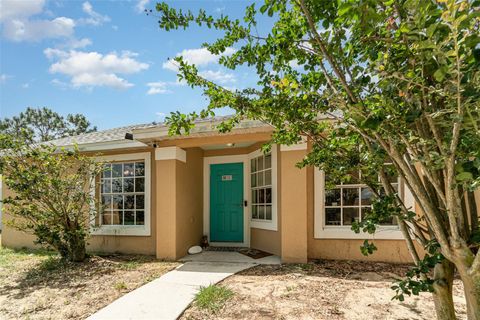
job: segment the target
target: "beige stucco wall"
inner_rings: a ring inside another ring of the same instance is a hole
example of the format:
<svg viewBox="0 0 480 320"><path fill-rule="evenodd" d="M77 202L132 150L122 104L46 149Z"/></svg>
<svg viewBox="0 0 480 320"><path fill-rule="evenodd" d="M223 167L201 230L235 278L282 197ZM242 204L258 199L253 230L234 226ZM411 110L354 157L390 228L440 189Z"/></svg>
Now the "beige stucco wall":
<svg viewBox="0 0 480 320"><path fill-rule="evenodd" d="M281 238L281 257L283 262L291 262L302 263L307 262L307 168L300 169L294 166L306 155L306 150L295 150L293 151L284 151L280 152L281 162L280 171L282 182L280 190L281 200L281 223L282 227Z"/></svg>
<svg viewBox="0 0 480 320"><path fill-rule="evenodd" d="M176 203L175 199L176 195L176 168L178 160L171 159L173 160L167 160L155 161L156 165L155 178L157 182L156 197L158 199L156 209L156 229L157 233L156 242L156 254L157 258L174 260L176 257L176 239L175 235L176 229L176 219L175 215L176 209Z"/></svg>
<svg viewBox="0 0 480 320"><path fill-rule="evenodd" d="M309 259L328 259L349 260L376 261L398 263L408 263L412 261L411 257L408 251L404 240L375 240L374 242L378 249L373 255L366 256L362 255L360 248L364 240L350 239L314 239L314 168L310 167L307 169L308 201L307 203L308 207L307 213L308 225L308 255Z"/></svg>
<svg viewBox="0 0 480 320"><path fill-rule="evenodd" d="M277 231L266 230L262 229L255 228L251 228L250 241L250 247L257 249L280 256L281 254L281 243L282 221L281 190L282 182L281 167L282 159L280 151L278 146L276 146L277 150L277 210ZM252 146L252 151L256 150L261 147L261 144L256 144L258 145Z"/></svg>
<svg viewBox="0 0 480 320"><path fill-rule="evenodd" d="M151 151L151 235L147 237L141 236L92 236L89 241L89 251L153 254L162 259L176 259L184 255L190 246L198 244L203 234L203 157L239 154L247 154L258 149L268 135L264 133L246 135L236 135L220 138L211 137L165 141L160 144L164 146L180 143L186 152L187 159L186 163L178 160L166 160L156 161L153 147L130 150L119 150L104 153L103 155L124 154ZM314 239L314 168L299 169L295 166L306 154L308 150L280 151L280 147L277 151L277 199L278 231L273 231L251 228L250 233L250 247L282 256L283 262L305 262L309 259L335 259L380 261L400 263L412 261L403 240L374 240L379 250L369 257L362 256L359 248L364 240L340 239ZM34 236L13 229L4 223L2 234L2 245L15 248L26 247L33 247ZM202 150L197 146L238 141L260 141L249 147L215 150ZM480 189L476 194L480 214ZM9 220L8 214L3 214L3 221ZM8 195L9 190L3 186L4 195Z"/></svg>
<svg viewBox="0 0 480 320"><path fill-rule="evenodd" d="M175 260L185 255L189 247L199 244L203 233L203 151L198 148L185 149L186 153L186 162L175 160L162 160L156 161L157 167L156 174L157 186L158 186L156 195L158 204L157 209L157 231L156 254L157 258L164 259Z"/></svg>
<svg viewBox="0 0 480 320"><path fill-rule="evenodd" d="M203 151L199 148L190 148L185 150L187 159L186 163L181 162L177 163L176 200L176 208L177 212L176 219L176 257L179 258L187 254L188 248L195 245L199 245L203 234Z"/></svg>
<svg viewBox="0 0 480 320"><path fill-rule="evenodd" d="M281 254L281 241L280 237L281 235L280 231L275 231L267 230L256 228L251 228L251 232L250 236L251 238L250 243L250 247L256 249L280 256Z"/></svg>
<svg viewBox="0 0 480 320"><path fill-rule="evenodd" d="M92 155L109 155L147 152L151 153L152 166L151 184L151 236L114 236L92 235L88 241L88 246L87 248L89 252L116 252L142 254L146 254L151 255L155 254L155 246L156 228L154 228L156 221L156 203L154 195L156 188L156 180L154 176L155 168L154 154L152 153L153 148L140 148L142 149L118 150L101 154L97 153L89 153ZM15 248L23 248L21 247L31 248L35 247L34 242L35 238L33 235L13 229L4 223L2 234L2 245L6 247ZM4 206L2 218L4 222L12 218L4 213L8 212L8 207ZM12 192L3 185L4 196L8 196Z"/></svg>

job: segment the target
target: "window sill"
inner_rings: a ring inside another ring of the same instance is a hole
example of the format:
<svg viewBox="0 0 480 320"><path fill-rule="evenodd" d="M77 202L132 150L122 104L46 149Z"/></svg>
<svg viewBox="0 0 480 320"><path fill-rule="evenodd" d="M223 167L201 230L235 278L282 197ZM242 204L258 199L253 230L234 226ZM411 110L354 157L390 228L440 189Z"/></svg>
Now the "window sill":
<svg viewBox="0 0 480 320"><path fill-rule="evenodd" d="M250 222L250 227L253 228L268 230L273 231L278 231L277 225L276 222L272 221L259 220L251 219Z"/></svg>
<svg viewBox="0 0 480 320"><path fill-rule="evenodd" d="M93 227L91 230L91 234L94 236L98 235L99 236L103 235L124 236L150 236L151 234L150 229L145 226L101 226L99 227Z"/></svg>
<svg viewBox="0 0 480 320"><path fill-rule="evenodd" d="M362 232L358 233L358 234L351 230L350 227L335 227L324 227L321 229L315 231L314 239L358 239L362 240L367 239L371 240L375 239L396 240L403 240L404 238L401 232L398 227L378 227L375 234L370 234Z"/></svg>

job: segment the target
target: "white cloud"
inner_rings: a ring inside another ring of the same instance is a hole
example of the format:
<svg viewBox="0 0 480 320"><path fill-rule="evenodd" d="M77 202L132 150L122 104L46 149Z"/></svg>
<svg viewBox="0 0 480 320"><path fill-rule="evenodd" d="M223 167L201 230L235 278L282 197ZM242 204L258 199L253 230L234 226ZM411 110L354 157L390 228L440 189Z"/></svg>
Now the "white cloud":
<svg viewBox="0 0 480 320"><path fill-rule="evenodd" d="M162 68L165 69L172 71L177 72L179 68L178 69L176 61L175 61L171 59L168 60L162 64Z"/></svg>
<svg viewBox="0 0 480 320"><path fill-rule="evenodd" d="M47 38L60 38L64 37L66 38L72 36L74 32L75 23L72 19L64 17L58 17L52 20L29 20L17 19L9 20L4 22L3 35L8 39L19 42L22 41L40 41Z"/></svg>
<svg viewBox="0 0 480 320"><path fill-rule="evenodd" d="M66 51L56 49L48 48L43 51L47 58L57 61L50 66L49 71L52 73L57 73L69 76L72 87L85 87L106 86L121 89L126 89L134 85L118 75L134 74L149 68L149 65L135 60L136 53L125 51L120 54L114 52L103 55L97 52L88 52L72 50Z"/></svg>
<svg viewBox="0 0 480 320"><path fill-rule="evenodd" d="M214 55L205 48L193 49L185 49L181 52L175 56L182 56L184 61L189 64L193 64L199 67L214 63L218 63L218 59L222 56L227 56L233 54L236 50L233 48L229 47L220 55ZM179 70L175 61L170 59L163 63L162 67L169 70L177 72Z"/></svg>
<svg viewBox="0 0 480 320"><path fill-rule="evenodd" d="M87 46L92 45L92 41L88 38L77 39L73 38L66 43L65 46L72 49L75 49L87 47Z"/></svg>
<svg viewBox="0 0 480 320"><path fill-rule="evenodd" d="M45 0L30 0L26 1L10 0L2 0L0 3L0 23L9 20L27 18L34 15L42 12Z"/></svg>
<svg viewBox="0 0 480 320"><path fill-rule="evenodd" d="M147 83L147 87L149 87L149 89L147 92L148 95L163 94L167 93L171 93L171 91L167 89L168 83L166 82L158 81L160 82L153 82Z"/></svg>
<svg viewBox="0 0 480 320"><path fill-rule="evenodd" d="M11 77L10 76L6 74L0 74L0 84L2 84L6 83L7 79Z"/></svg>
<svg viewBox="0 0 480 320"><path fill-rule="evenodd" d="M163 94L172 93L171 87L175 87L182 86L186 85L186 82L182 81L179 81L177 78L177 81L172 81L166 82L164 81L150 82L145 85L150 88L147 92L147 95Z"/></svg>
<svg viewBox="0 0 480 320"><path fill-rule="evenodd" d="M92 25L97 26L101 25L104 23L111 21L110 17L109 16L100 14L94 10L91 4L87 1L82 4L82 10L90 17L86 18L83 18L79 20L80 23Z"/></svg>
<svg viewBox="0 0 480 320"><path fill-rule="evenodd" d="M221 7L216 7L215 10L216 13L223 13L221 12L225 11L225 6Z"/></svg>
<svg viewBox="0 0 480 320"><path fill-rule="evenodd" d="M220 70L216 71L209 70L205 70L205 71L198 72L200 76L208 80L222 84L228 83L232 83L236 82L236 78L234 74L225 72Z"/></svg>
<svg viewBox="0 0 480 320"><path fill-rule="evenodd" d="M21 87L25 89L27 89L31 86L30 85L27 81L27 83L23 83Z"/></svg>
<svg viewBox="0 0 480 320"><path fill-rule="evenodd" d="M54 48L48 48L44 50L44 53L47 58L51 60L52 59L57 58L61 58L63 59L68 57L69 55L69 53L60 49Z"/></svg>
<svg viewBox="0 0 480 320"><path fill-rule="evenodd" d="M76 20L62 16L49 19L34 17L39 14L50 16L54 15L48 10L44 10L45 0L0 0L0 21L3 30L2 32L4 37L10 40L18 42L25 41L36 42L50 38L73 38L76 26L84 24L98 26L111 20L107 15L103 15L96 12L88 1L83 3L82 9L89 17ZM80 48L90 44L83 38L82 42L72 43L71 48Z"/></svg>
<svg viewBox="0 0 480 320"><path fill-rule="evenodd" d="M62 81L56 78L55 78L50 82L54 85L58 87L59 87L64 90L68 88L69 86L69 84Z"/></svg>
<svg viewBox="0 0 480 320"><path fill-rule="evenodd" d="M65 17L59 17L52 19L31 19L32 16L42 13L45 2L44 0L34 0L22 1L2 0L0 3L0 21L3 26L3 36L13 41L39 41L48 38L59 38L72 36L74 32L75 20Z"/></svg>
<svg viewBox="0 0 480 320"><path fill-rule="evenodd" d="M147 5L149 5L150 1L151 0L138 0L137 4L135 6L135 10L139 13L141 13L145 11Z"/></svg>

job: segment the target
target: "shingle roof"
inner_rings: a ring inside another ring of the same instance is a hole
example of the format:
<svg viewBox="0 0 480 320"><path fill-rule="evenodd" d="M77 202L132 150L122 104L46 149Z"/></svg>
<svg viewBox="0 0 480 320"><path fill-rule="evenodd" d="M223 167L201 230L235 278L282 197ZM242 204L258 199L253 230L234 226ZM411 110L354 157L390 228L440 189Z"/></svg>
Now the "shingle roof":
<svg viewBox="0 0 480 320"><path fill-rule="evenodd" d="M155 126L157 124L151 123L149 124L142 124L132 125L104 130L67 137L50 141L48 142L52 144L58 146L69 146L75 144L75 143L79 145L94 143L109 142L123 140L125 140L125 134L130 132L135 129L141 129Z"/></svg>
<svg viewBox="0 0 480 320"><path fill-rule="evenodd" d="M160 130L169 126L164 123L157 123L153 122L148 124L139 124L115 128L73 136L63 138L50 141L48 143L61 147L62 146L70 146L74 144L83 145L97 143L105 143L117 141L131 141L125 139L125 133L131 133L135 130L147 129ZM196 131L201 131L210 130L209 123L220 122L228 119L232 116L228 115L226 116L219 116L203 119L198 119L195 123L197 126ZM257 121L248 121L243 124L247 127L255 127L263 124Z"/></svg>
<svg viewBox="0 0 480 320"><path fill-rule="evenodd" d="M101 143L125 140L125 134L130 133L134 130L140 129L153 128L160 128L168 126L164 123L154 123L132 125L120 127L99 131L62 138L50 141L48 143L58 146L70 146L76 143L76 144L81 145L95 143ZM217 117L209 118L196 121L197 124L214 121L225 120L231 116L219 116Z"/></svg>

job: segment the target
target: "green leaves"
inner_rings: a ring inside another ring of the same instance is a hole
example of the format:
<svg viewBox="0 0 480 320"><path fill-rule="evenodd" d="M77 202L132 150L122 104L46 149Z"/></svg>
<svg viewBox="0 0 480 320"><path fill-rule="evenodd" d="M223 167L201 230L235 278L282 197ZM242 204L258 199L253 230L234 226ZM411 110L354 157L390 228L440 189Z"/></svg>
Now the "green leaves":
<svg viewBox="0 0 480 320"><path fill-rule="evenodd" d="M430 278L431 270L445 259L443 255L439 253L439 243L432 239L425 248L427 253L422 260L419 261L418 265L410 269L407 273L405 279L397 280L391 289L396 291L396 293L392 300L404 301L406 295L418 295L422 292L434 292L433 288L434 280Z"/></svg>
<svg viewBox="0 0 480 320"><path fill-rule="evenodd" d="M51 110L45 107L36 109L28 107L25 111L14 117L0 120L0 133L13 136L17 139L26 141L30 143L35 142L44 142L64 137L69 136L96 131L96 127L92 127L86 117L80 114L68 114L66 118ZM1 144L0 149L2 149Z"/></svg>
<svg viewBox="0 0 480 320"><path fill-rule="evenodd" d="M370 255L374 253L374 251L378 250L376 246L372 243L369 243L368 240L364 240L363 244L360 248L361 252L364 256L366 256Z"/></svg>
<svg viewBox="0 0 480 320"><path fill-rule="evenodd" d="M9 136L0 134L0 145L8 145L8 153L3 154L0 160L0 172L8 189L15 196L8 196L3 199L3 211L12 218L8 223L17 229L35 234L37 243L51 247L58 251L64 258L76 261L85 259L85 248L90 229L90 218L95 216L97 209L95 197L91 192L95 177L102 171L102 164L89 157L79 154L77 147L72 150L58 150L57 146L45 145L34 146L15 141Z"/></svg>
<svg viewBox="0 0 480 320"><path fill-rule="evenodd" d="M441 67L434 72L433 77L434 77L436 81L441 82L443 81L448 71L448 69L444 66L442 67Z"/></svg>
<svg viewBox="0 0 480 320"><path fill-rule="evenodd" d="M452 233L457 232L460 238L469 233L468 221L456 231L449 221L464 215L463 208L443 210L447 207L456 207L463 199L450 200L447 190L462 196L465 190L472 191L480 188L480 106L480 65L478 1L456 1L412 0L404 1L304 0L300 1L266 0L258 11L252 6L247 7L243 19L213 18L202 11L195 16L172 9L166 3L160 6L160 28L189 27L191 22L220 30L222 35L212 43L206 45L210 52L218 54L227 47L236 47L235 55L220 58L221 66L231 69L246 68L257 77L255 86L232 92L199 76L195 67L183 64L180 68L180 77L193 87L201 87L209 102L199 117L214 115L217 110L228 107L235 111L234 120L218 127L220 131L230 130L243 119L261 120L273 127L271 143L294 144L307 136L312 149L297 166L314 166L324 171L326 188L331 188L343 182L355 181L366 185L375 196L371 212L365 213L352 226L353 231L374 234L380 225L395 219L413 235L414 223L422 223L420 241L438 238L445 247L441 252L449 252ZM423 276L440 260L440 249L430 253L407 280L396 284L397 299L402 300L408 295L431 290L431 280ZM378 176L385 163L390 163L405 185L423 195L415 198L424 211L422 217L404 205L403 189L385 192L383 186L397 187L398 180L379 181ZM183 117L176 113L170 117L174 134L189 133L194 115ZM361 248L362 254L372 254L377 247L366 240ZM472 255L476 254L477 246L464 250ZM450 172L454 172L455 183L451 183Z"/></svg>

